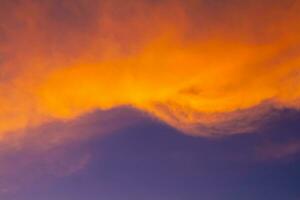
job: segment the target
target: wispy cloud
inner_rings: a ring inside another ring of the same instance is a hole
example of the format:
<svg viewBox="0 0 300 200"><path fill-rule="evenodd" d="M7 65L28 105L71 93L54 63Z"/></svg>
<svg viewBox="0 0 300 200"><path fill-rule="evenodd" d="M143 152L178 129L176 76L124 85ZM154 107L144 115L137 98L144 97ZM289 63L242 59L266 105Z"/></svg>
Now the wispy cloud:
<svg viewBox="0 0 300 200"><path fill-rule="evenodd" d="M105 109L123 105L130 105L152 114L173 126L195 135L221 134L217 130L224 128L232 133L243 132L256 125L252 122L259 120L267 109L262 106L267 100L272 106L298 108L299 91L299 57L300 51L297 47L300 41L298 22L300 18L298 10L300 6L296 1L280 1L272 2L264 0L259 3L251 1L228 1L226 5L219 2L201 1L130 1L126 3L117 0L109 1L97 1L93 0L83 1L6 1L1 1L1 18L0 35L1 39L0 130L3 133L40 125L55 119L72 119L96 109Z"/></svg>

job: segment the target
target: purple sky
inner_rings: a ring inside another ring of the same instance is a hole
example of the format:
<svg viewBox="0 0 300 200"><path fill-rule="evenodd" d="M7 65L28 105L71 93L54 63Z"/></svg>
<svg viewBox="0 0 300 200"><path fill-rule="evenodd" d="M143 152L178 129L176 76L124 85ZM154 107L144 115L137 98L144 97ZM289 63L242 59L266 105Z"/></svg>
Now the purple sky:
<svg viewBox="0 0 300 200"><path fill-rule="evenodd" d="M113 119L117 120L127 118L135 119L137 123L113 131L105 136L98 131L101 130L104 112L98 111L73 122L63 123L58 122L49 124L46 128L39 128L33 131L36 135L31 136L29 145L24 144L22 150L7 154L1 157L1 164L11 167L2 172L1 184L2 188L1 198L9 200L53 200L108 199L112 200L127 199L179 199L193 199L222 200L239 199L276 200L284 199L297 200L300 196L298 188L300 172L299 147L300 138L298 133L300 129L299 122L300 114L292 110L285 110L277 111L280 117L274 120L267 122L264 129L250 134L245 134L215 139L186 136L165 124L129 108L120 108L112 111ZM63 143L52 144L48 149L44 146L43 151L39 146L51 137L45 137L47 130L62 132L68 128L85 135L80 139L68 136Z"/></svg>

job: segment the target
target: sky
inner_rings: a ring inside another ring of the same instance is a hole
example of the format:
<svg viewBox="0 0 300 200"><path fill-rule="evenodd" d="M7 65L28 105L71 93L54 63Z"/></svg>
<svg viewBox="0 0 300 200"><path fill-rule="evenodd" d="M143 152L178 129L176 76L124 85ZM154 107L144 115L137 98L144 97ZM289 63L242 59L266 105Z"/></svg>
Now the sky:
<svg viewBox="0 0 300 200"><path fill-rule="evenodd" d="M0 0L0 198L6 200L77 200L88 199L119 200L124 199L141 200L282 200L299 200L300 168L300 110L300 24L300 1L296 0L159 0Z"/></svg>

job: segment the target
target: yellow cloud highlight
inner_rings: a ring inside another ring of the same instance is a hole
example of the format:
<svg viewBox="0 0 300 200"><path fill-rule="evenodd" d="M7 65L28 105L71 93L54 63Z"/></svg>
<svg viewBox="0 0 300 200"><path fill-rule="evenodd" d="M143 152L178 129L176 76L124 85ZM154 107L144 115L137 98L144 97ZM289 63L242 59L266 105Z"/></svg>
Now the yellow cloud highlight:
<svg viewBox="0 0 300 200"><path fill-rule="evenodd" d="M298 4L290 5L290 11L287 15L280 6L263 1L261 5L251 3L247 1L238 5L228 3L229 8L207 6L203 0L201 4L190 0L184 3L176 1L168 1L158 4L146 1L139 3L131 1L124 7L118 6L119 1L105 2L95 12L92 16L77 16L96 5L90 2L65 6L70 16L87 23L90 19L94 20L83 30L78 26L65 27L50 20L48 15L41 11L49 11L49 6L31 1L18 9L42 14L40 19L25 12L24 20L17 11L17 17L7 24L23 23L24 35L14 36L15 32L4 32L11 37L3 51L12 56L4 59L3 69L8 69L9 78L1 81L0 88L1 96L0 103L0 132L11 131L29 126L39 125L53 118L64 119L71 119L95 109L107 109L122 105L130 105L150 113L173 126L195 135L209 135L215 133L199 127L213 128L220 127L233 133L245 131L254 126L251 122L260 117L269 110L260 105L267 101L276 106L298 107L299 92L300 48L298 48L300 31L296 23L300 16L297 12ZM64 20L68 14L57 10L61 13ZM242 127L234 121L244 121ZM67 32L66 36L62 35L60 28ZM197 7L201 12L196 12L192 7ZM277 16L275 21L267 16ZM71 25L68 20L61 25ZM216 22L216 17L224 20ZM268 8L263 11L260 6ZM211 16L211 12L215 12L215 16ZM241 14L240 9L246 9ZM243 8L247 5L248 9Z"/></svg>

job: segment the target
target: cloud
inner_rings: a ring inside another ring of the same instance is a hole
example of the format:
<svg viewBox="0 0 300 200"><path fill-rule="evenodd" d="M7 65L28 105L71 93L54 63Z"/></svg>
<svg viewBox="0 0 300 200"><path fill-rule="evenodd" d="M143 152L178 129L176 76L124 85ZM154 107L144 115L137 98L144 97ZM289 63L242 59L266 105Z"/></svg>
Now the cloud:
<svg viewBox="0 0 300 200"><path fill-rule="evenodd" d="M227 134L246 132L256 127L258 122L268 114L272 107L279 108L283 107L298 108L299 91L299 34L300 30L298 24L300 16L298 11L300 4L295 1L273 1L265 0L258 2L229 0L225 2L197 1L190 0L183 2L174 0L156 2L151 0L122 2L118 0L108 1L89 0L85 1L24 1L1 1L0 40L1 63L0 86L0 130L2 134L40 125L56 119L63 120L72 119L96 109L108 109L123 105L130 105L151 114L188 134L207 136L218 134L222 136L222 130L226 130Z"/></svg>
<svg viewBox="0 0 300 200"><path fill-rule="evenodd" d="M257 153L259 158L259 160L277 160L285 158L294 158L294 157L299 155L300 149L300 144L299 140L295 140L297 141L290 141L283 143L273 143L265 144L265 146L257 149Z"/></svg>

